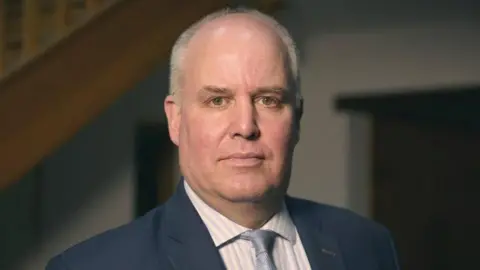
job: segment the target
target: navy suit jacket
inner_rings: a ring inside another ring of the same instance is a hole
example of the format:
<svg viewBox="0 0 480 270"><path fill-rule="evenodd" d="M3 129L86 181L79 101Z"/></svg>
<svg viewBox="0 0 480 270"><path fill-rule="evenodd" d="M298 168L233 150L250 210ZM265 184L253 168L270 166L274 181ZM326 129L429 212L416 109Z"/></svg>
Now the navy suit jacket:
<svg viewBox="0 0 480 270"><path fill-rule="evenodd" d="M49 261L46 270L211 270L226 269L209 233L188 197L181 182L175 193L165 204L154 209L142 217L128 224L101 234L74 246ZM310 263L313 270L398 270L395 248L389 233L383 226L357 215L350 211L287 196L286 205L300 236Z"/></svg>

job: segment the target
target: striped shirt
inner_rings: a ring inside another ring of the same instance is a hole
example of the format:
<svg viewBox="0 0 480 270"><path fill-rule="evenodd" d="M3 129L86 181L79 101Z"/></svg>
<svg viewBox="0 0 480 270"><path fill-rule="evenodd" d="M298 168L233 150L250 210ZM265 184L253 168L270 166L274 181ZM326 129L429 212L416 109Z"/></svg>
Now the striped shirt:
<svg viewBox="0 0 480 270"><path fill-rule="evenodd" d="M215 245L217 247L227 269L236 270L254 270L254 266L255 252L250 242L239 238L238 236L249 229L235 223L219 213L204 202L191 188L184 180L186 192L203 221L209 231ZM274 262L278 270L310 270L311 268L305 251L298 233L284 204L282 211L273 216L261 229L271 230L275 232L279 235L276 239L273 248L272 254Z"/></svg>

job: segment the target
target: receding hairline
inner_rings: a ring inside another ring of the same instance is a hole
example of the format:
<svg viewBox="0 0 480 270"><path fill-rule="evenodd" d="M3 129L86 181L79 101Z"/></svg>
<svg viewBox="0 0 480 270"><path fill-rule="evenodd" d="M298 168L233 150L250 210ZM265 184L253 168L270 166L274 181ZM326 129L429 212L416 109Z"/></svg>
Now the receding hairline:
<svg viewBox="0 0 480 270"><path fill-rule="evenodd" d="M299 100L302 99L299 87L298 60L298 54L296 46L289 32L279 23L271 17L254 9L244 8L237 8L233 9L227 8L210 14L206 16L192 25L181 34L173 46L170 62L170 89L169 91L171 95L179 94L181 88L180 83L183 71L183 67L187 53L193 40L201 37L206 31L223 26L220 24L225 23L243 21L248 23L260 25L265 31L269 35L278 41L278 49L286 53L286 63L288 71L294 83Z"/></svg>
<svg viewBox="0 0 480 270"><path fill-rule="evenodd" d="M262 44L281 54L285 64L285 68L288 72L288 54L287 49L273 27L267 23L249 14L240 14L234 13L214 20L206 23L200 27L185 46L185 50L183 53L182 73L186 71L189 64L197 55L204 48L209 46L217 41L222 42L226 39L232 38L236 38L240 35L248 33L254 36L253 42L262 42Z"/></svg>
<svg viewBox="0 0 480 270"><path fill-rule="evenodd" d="M210 36L215 32L221 29L244 28L245 30L249 30L253 32L261 32L261 34L276 41L279 41L278 45L282 47L286 47L281 43L281 39L274 27L270 24L260 19L254 15L247 13L231 13L207 22L200 26L194 34L190 38L187 44L185 44L186 48L192 45L197 39L206 38ZM249 29L245 26L254 26ZM242 23L244 23L242 28Z"/></svg>

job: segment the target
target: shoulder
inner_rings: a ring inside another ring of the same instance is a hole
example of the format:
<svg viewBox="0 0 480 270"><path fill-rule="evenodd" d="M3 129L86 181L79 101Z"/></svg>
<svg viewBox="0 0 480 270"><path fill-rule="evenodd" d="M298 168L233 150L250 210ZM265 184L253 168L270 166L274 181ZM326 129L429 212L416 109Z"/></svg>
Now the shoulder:
<svg viewBox="0 0 480 270"><path fill-rule="evenodd" d="M289 197L289 202L292 211L301 211L303 216L308 216L317 221L321 224L322 230L329 231L334 231L351 232L351 233L368 231L382 234L389 233L386 227L376 222L369 218L360 215L348 209L336 206L320 203L298 198Z"/></svg>
<svg viewBox="0 0 480 270"><path fill-rule="evenodd" d="M104 232L92 237L69 248L52 259L48 262L47 270L62 270L67 269L78 270L117 269L135 269L146 264L159 262L149 259L155 257L158 249L157 244L158 234L161 228L161 224L162 216L164 211L163 207L158 207L141 217L127 224Z"/></svg>
<svg viewBox="0 0 480 270"><path fill-rule="evenodd" d="M344 259L350 262L363 262L370 259L382 269L398 269L398 263L397 256L393 240L390 231L383 225L371 219L362 216L350 210L330 205L290 197L289 202L294 215L300 216L314 223L322 233L335 239L342 249Z"/></svg>

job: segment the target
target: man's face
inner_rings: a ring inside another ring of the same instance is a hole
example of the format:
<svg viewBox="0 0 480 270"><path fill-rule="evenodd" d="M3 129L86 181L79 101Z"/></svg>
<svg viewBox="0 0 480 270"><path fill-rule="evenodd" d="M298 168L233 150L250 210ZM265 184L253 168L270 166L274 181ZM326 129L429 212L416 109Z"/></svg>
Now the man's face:
<svg viewBox="0 0 480 270"><path fill-rule="evenodd" d="M289 89L289 78L285 61L285 55L276 39L255 30L242 32L229 32L224 28L219 28L206 39L193 41L191 43L184 72L181 96L177 106L170 103L173 113L169 113L170 130L172 139L179 147L180 164L183 175L189 180L190 185L202 195L219 197L234 202L257 201L265 199L267 194L285 192L290 174L291 160L296 138L294 107L295 102L293 89Z"/></svg>

